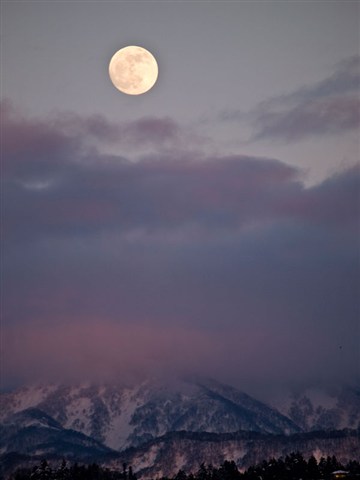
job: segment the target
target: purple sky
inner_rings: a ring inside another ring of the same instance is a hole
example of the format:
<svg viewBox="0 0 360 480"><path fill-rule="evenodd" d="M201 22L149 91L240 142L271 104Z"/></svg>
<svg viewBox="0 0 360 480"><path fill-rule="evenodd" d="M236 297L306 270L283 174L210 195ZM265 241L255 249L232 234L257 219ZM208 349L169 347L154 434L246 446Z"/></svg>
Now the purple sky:
<svg viewBox="0 0 360 480"><path fill-rule="evenodd" d="M3 29L1 122L2 146L2 389L29 381L128 378L145 373L192 373L210 375L248 390L287 385L359 381L360 245L359 88L359 2L30 2L2 2ZM150 93L137 97L129 97L115 90L107 76L107 63L115 51L128 44L138 44L150 49L159 61L159 81Z"/></svg>

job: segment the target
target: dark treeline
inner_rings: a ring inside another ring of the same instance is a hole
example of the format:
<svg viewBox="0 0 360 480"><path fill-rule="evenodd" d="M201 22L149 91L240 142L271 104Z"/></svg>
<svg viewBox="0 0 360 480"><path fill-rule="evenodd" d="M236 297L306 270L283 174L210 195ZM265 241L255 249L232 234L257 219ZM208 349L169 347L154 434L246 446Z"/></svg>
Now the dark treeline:
<svg viewBox="0 0 360 480"><path fill-rule="evenodd" d="M341 478L333 476L333 472L344 471L344 477L348 480L357 478L360 479L360 463L357 461L348 462L345 466L338 462L334 456L325 458L321 458L318 463L313 455L307 462L300 453L294 453L282 458L268 460L256 466L248 468L245 472L240 473L234 461L226 461L218 468L202 465L196 474L187 475L182 470L171 480L279 480L311 480L330 479Z"/></svg>
<svg viewBox="0 0 360 480"><path fill-rule="evenodd" d="M321 458L318 463L313 455L307 462L300 453L294 453L282 458L269 460L248 469L244 472L239 471L234 461L226 461L218 468L202 464L196 473L187 474L181 470L174 477L162 477L162 480L283 480L313 480L342 478L351 479L360 479L360 461L352 461L345 465L338 462L335 456L325 458ZM56 468L50 466L44 459L39 465L32 468L20 469L11 476L9 480L137 480L132 468L124 464L121 471L115 471L103 468L96 464L88 465L67 465L66 461ZM333 474L338 471L338 476Z"/></svg>
<svg viewBox="0 0 360 480"><path fill-rule="evenodd" d="M10 480L136 480L136 476L132 473L132 467L127 468L126 464L123 465L122 471L114 471L107 468L103 468L96 464L86 465L78 465L77 463L68 466L66 461L64 459L60 466L56 468L52 467L46 460L42 460L40 465L30 468L26 468L20 469L12 475L11 474Z"/></svg>

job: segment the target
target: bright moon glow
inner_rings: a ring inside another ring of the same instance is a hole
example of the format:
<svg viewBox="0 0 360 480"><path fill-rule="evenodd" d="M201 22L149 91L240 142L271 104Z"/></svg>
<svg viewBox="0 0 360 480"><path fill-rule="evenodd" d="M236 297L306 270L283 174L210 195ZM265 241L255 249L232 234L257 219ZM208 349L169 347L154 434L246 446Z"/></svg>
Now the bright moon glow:
<svg viewBox="0 0 360 480"><path fill-rule="evenodd" d="M109 75L112 82L116 88L124 93L131 95L137 95L145 93L152 88L156 81L158 76L158 65L153 55L145 49L139 46L128 46L116 52L111 59L109 66Z"/></svg>

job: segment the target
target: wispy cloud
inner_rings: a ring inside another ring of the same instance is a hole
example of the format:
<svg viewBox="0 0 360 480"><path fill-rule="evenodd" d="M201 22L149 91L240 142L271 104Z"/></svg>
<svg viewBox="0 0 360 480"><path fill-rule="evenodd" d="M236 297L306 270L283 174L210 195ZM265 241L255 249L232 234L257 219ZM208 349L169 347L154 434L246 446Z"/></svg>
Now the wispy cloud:
<svg viewBox="0 0 360 480"><path fill-rule="evenodd" d="M298 141L308 136L326 135L342 133L349 130L354 130L360 127L360 99L355 95L349 96L322 97L317 99L312 99L298 103L295 107L288 109L285 107L280 111L270 108L259 108L254 124L256 132L254 140L266 138L281 139L288 142L293 141Z"/></svg>
<svg viewBox="0 0 360 480"><path fill-rule="evenodd" d="M251 112L244 112L235 110L224 112L222 118L226 120L250 122L253 129L252 141L264 139L273 139L288 142L299 141L310 136L334 135L360 128L360 61L357 55L337 64L333 74L323 80L312 85L306 85L290 93L268 99L262 102Z"/></svg>

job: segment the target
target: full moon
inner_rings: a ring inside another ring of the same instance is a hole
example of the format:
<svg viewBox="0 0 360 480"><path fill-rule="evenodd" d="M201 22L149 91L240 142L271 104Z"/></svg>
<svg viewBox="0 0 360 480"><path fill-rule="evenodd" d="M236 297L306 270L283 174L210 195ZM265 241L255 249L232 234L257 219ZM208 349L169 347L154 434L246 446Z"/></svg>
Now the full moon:
<svg viewBox="0 0 360 480"><path fill-rule="evenodd" d="M156 81L158 76L158 66L155 58L149 51L142 47L138 46L127 46L116 52L111 59L109 66L109 75L112 82L115 87L122 92L129 95L137 95L145 93L152 88Z"/></svg>

